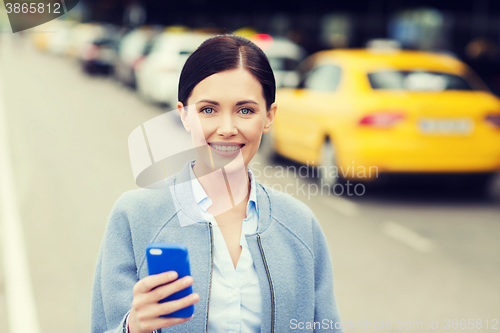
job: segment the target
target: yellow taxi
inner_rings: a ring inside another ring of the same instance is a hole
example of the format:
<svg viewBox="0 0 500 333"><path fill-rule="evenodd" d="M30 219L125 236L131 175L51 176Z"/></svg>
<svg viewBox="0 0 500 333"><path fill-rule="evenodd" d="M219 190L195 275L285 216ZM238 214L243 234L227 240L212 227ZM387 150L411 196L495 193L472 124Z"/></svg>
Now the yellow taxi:
<svg viewBox="0 0 500 333"><path fill-rule="evenodd" d="M405 50L337 49L321 51L310 56L301 63L303 78L298 88L281 88L277 93L278 110L271 132L263 137L262 151L273 152L306 165L317 167L321 180L332 185L340 179L362 181L375 179L383 173L491 173L500 170L500 99L491 93L485 85L468 66L450 55L427 52Z"/></svg>

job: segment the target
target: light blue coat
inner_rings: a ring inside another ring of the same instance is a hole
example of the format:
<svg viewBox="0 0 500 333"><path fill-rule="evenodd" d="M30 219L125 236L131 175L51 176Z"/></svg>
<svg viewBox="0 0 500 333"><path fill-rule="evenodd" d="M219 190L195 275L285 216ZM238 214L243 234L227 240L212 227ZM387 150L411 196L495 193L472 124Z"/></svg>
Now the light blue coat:
<svg viewBox="0 0 500 333"><path fill-rule="evenodd" d="M121 333L125 317L131 308L133 296L132 290L135 283L148 275L145 249L150 242L174 242L186 244L189 252L193 290L201 296L195 307L194 318L185 323L162 329L161 333L172 332L198 333L207 332L208 303L211 283L213 244L211 224L193 222L201 221L191 186L179 186L191 179L187 163L180 172L166 179L167 185L166 189L139 189L126 192L116 202L110 214L97 261L92 294L91 333L112 332ZM258 274L262 300L262 317L261 332L340 332L340 318L333 291L333 275L330 255L326 239L318 222L310 208L300 201L285 193L276 192L264 185L257 183L257 194L259 217L257 233L245 236ZM186 225L186 218L191 219L193 223Z"/></svg>

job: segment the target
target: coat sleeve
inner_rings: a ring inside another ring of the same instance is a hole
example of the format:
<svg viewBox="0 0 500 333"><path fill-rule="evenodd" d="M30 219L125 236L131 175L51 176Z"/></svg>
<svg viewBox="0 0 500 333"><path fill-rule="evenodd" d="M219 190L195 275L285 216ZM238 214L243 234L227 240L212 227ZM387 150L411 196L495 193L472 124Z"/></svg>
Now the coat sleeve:
<svg viewBox="0 0 500 333"><path fill-rule="evenodd" d="M314 332L333 332L342 333L342 328L341 321L334 294L333 271L329 249L326 238L317 219L313 216L312 228L313 234L314 267L315 273L315 309L314 322L321 322L321 327L315 327Z"/></svg>
<svg viewBox="0 0 500 333"><path fill-rule="evenodd" d="M122 333L125 319L131 308L133 297L133 287L138 280L136 263L132 244L132 240L129 223L125 207L132 205L125 192L116 202L110 214L99 253L95 271L92 294L91 313L91 333Z"/></svg>

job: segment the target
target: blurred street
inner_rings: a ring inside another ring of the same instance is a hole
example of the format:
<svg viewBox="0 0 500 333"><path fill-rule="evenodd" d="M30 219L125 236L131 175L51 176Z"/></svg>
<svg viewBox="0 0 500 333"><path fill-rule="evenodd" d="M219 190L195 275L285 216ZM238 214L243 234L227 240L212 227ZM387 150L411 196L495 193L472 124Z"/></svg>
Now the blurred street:
<svg viewBox="0 0 500 333"><path fill-rule="evenodd" d="M85 76L75 60L38 52L28 41L17 40L11 34L2 34L0 42L0 78L3 89L1 104L8 119L8 127L17 195L40 328L42 333L89 333L91 290L95 263L108 215L116 199L125 191L137 188L132 175L127 144L128 135L136 127L167 110L144 102L139 96L106 76ZM433 332L459 332L452 320L482 320L482 328L471 331L488 331L499 328L500 312L500 207L499 202L466 193L457 193L456 189L427 190L400 185L378 188L367 187L364 196L307 195L307 188L313 179L264 177L263 169L269 162L257 155L250 167L260 174L259 181L283 188L289 183L288 192L304 202L314 211L328 239L334 266L335 290L342 320L347 323L345 332L395 331L400 332L429 331L429 323L438 323ZM0 264L0 332L8 332L3 268ZM284 167L288 161L279 159L271 165ZM305 183L305 193L295 188ZM179 124L172 124L174 130L179 130Z"/></svg>

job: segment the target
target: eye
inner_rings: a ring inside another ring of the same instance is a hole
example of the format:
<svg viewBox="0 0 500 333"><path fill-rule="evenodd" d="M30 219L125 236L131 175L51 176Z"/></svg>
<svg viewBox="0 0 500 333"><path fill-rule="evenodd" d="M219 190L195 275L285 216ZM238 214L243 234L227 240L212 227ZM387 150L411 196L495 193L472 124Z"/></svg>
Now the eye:
<svg viewBox="0 0 500 333"><path fill-rule="evenodd" d="M246 114L244 115L250 114L255 112L252 109L248 108L244 108L240 110L242 114Z"/></svg>
<svg viewBox="0 0 500 333"><path fill-rule="evenodd" d="M200 110L200 113L204 113L203 112L207 114L212 114L214 112L213 108L204 108Z"/></svg>

